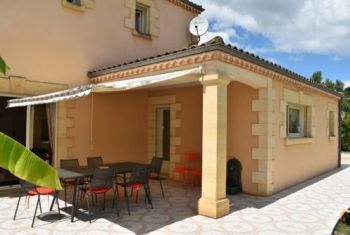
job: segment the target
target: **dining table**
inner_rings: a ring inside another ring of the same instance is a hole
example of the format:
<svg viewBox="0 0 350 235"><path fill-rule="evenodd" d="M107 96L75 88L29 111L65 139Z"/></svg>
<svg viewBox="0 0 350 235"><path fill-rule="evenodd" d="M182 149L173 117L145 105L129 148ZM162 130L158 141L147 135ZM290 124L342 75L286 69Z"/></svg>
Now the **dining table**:
<svg viewBox="0 0 350 235"><path fill-rule="evenodd" d="M76 217L78 201L78 194L77 192L80 179L92 178L94 172L96 168L87 166L76 166L78 167L61 168L57 168L59 178L63 181L68 180L74 180L74 185L72 201L71 216L71 222L74 222L74 217ZM149 164L138 163L136 162L126 161L128 162L107 163L102 165L101 167L105 167L114 168L116 175L123 175L124 183L124 196L126 200L128 209L128 213L130 214L130 208L126 188L126 174L132 172L134 167L142 166L145 167L149 167ZM50 210L52 210L56 198L54 198L51 204Z"/></svg>

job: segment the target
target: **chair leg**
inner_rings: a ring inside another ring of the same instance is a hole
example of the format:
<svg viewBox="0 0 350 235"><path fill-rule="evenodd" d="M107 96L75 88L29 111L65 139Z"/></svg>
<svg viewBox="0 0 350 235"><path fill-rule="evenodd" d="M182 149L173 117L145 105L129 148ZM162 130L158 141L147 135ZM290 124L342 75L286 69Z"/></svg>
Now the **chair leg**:
<svg viewBox="0 0 350 235"><path fill-rule="evenodd" d="M163 189L162 180L159 180L162 194L163 198L165 198L164 191Z"/></svg>
<svg viewBox="0 0 350 235"><path fill-rule="evenodd" d="M67 208L67 190L66 185L67 187L66 182L64 182L64 196L65 204L65 208Z"/></svg>
<svg viewBox="0 0 350 235"><path fill-rule="evenodd" d="M146 183L145 185L144 183L144 188L146 196L148 199L149 204L151 204L151 208L153 209L153 205L151 197L150 189L148 183Z"/></svg>
<svg viewBox="0 0 350 235"><path fill-rule="evenodd" d="M117 198L116 194L120 194L118 192L118 187L116 187L116 188L113 193L114 193L113 196L113 201L112 208L114 208L114 204L116 204L117 214L118 218L119 216L119 204L118 206L119 195L117 199L116 196Z"/></svg>
<svg viewBox="0 0 350 235"><path fill-rule="evenodd" d="M138 203L139 189L138 187L136 190L136 200L135 198L136 205Z"/></svg>
<svg viewBox="0 0 350 235"><path fill-rule="evenodd" d="M91 214L90 201L89 203L90 197L90 193L88 193L86 199L87 197L87 201L88 213L89 221L91 224ZM90 200L93 201L93 200L94 199ZM93 196L92 194L91 196Z"/></svg>
<svg viewBox="0 0 350 235"><path fill-rule="evenodd" d="M125 186L124 191L124 195L127 205L128 213L130 216L130 210L129 199L127 194L127 190Z"/></svg>
<svg viewBox="0 0 350 235"><path fill-rule="evenodd" d="M21 198L23 194L22 190L19 195L19 196L16 208L15 213L13 219L14 221L16 218L17 213Z"/></svg>
<svg viewBox="0 0 350 235"><path fill-rule="evenodd" d="M38 207L40 203L40 194L38 194L38 198L35 210L34 215L32 221L31 227L33 228L35 220Z"/></svg>
<svg viewBox="0 0 350 235"><path fill-rule="evenodd" d="M57 191L55 192L56 202L57 206L59 215L60 215L59 199L59 191Z"/></svg>
<svg viewBox="0 0 350 235"><path fill-rule="evenodd" d="M102 210L105 210L105 203L106 197L106 193L103 193L103 205Z"/></svg>
<svg viewBox="0 0 350 235"><path fill-rule="evenodd" d="M39 199L39 205L40 213L42 213L42 209L41 202Z"/></svg>
<svg viewBox="0 0 350 235"><path fill-rule="evenodd" d="M133 195L133 187L131 187L131 192L130 196L132 199Z"/></svg>

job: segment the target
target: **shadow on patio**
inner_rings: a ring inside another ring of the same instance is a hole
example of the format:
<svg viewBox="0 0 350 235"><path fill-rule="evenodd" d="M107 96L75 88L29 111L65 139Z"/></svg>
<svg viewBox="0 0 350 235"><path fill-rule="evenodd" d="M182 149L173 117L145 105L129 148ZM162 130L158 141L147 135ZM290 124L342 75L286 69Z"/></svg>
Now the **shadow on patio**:
<svg viewBox="0 0 350 235"><path fill-rule="evenodd" d="M17 193L12 192L11 195L0 197L0 233L5 234L18 232L36 234L65 234L69 233L76 234L134 234L143 234L153 232L162 233L165 227L171 227L172 231L182 231L186 230L195 232L193 222L207 224L206 226L221 226L220 224L237 219L238 213L244 213L245 209L252 209L257 211L256 215L259 216L259 209L266 207L273 204L278 201L294 200L292 197L300 191L306 192L309 187L313 187L313 191L318 182L344 171L348 166L343 165L343 167L329 172L313 179L297 185L269 197L262 197L243 194L229 196L231 204L231 214L219 220L215 220L199 216L197 216L197 203L200 196L200 187L185 184L169 180L165 181L166 199L161 196L160 188L158 182L151 182L151 189L154 206L153 211L149 205L144 204L144 194L140 193L139 203L135 204L134 198L131 203L131 216L128 215L125 202L123 198L119 199L120 217L117 217L116 210L111 208L111 193L107 199L105 211L102 211L102 198L98 200L98 204L93 206L93 220L91 224L89 223L86 211L86 201L80 201L78 214L74 223L70 223L70 217L66 216L62 219L53 223L37 219L33 230L30 226L36 199L32 198L30 204L30 209L26 208L22 199L16 221L12 220L17 200ZM46 197L42 198L43 212L47 212L49 203ZM60 200L60 207L64 208L64 201ZM70 213L70 206L62 211ZM61 200L63 197L63 193L61 193ZM306 198L304 203L308 203ZM72 189L67 191L71 193Z"/></svg>

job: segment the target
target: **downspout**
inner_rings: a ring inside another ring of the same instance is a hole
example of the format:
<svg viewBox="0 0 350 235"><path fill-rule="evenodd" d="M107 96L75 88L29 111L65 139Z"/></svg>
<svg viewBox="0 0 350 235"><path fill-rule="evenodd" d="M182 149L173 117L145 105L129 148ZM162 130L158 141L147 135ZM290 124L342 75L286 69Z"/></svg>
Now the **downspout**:
<svg viewBox="0 0 350 235"><path fill-rule="evenodd" d="M342 167L341 166L341 136L342 126L341 109L341 103L343 98L341 98L338 102L338 168Z"/></svg>

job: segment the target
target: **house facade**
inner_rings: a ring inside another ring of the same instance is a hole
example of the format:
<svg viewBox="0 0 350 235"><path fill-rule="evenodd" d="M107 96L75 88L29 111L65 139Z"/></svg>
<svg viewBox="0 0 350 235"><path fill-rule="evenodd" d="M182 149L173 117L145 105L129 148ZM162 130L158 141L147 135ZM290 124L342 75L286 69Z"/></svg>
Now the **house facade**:
<svg viewBox="0 0 350 235"><path fill-rule="evenodd" d="M202 156L202 194L198 204L199 213L211 217L219 217L229 213L229 201L226 196L226 164L229 159L236 158L241 162L243 192L256 195L269 195L337 167L339 163L339 94L277 65L225 43L218 37L202 45L194 45L187 29L190 20L201 12L203 8L186 0L154 0L88 1L54 1L28 4L18 1L18 7L10 1L0 3L8 23L0 21L0 31L5 37L0 38L1 45L8 45L1 54L13 68L9 77L0 79L0 93L19 97L42 94L88 84L96 86L118 81L132 82L138 79L161 76L166 77L175 72L196 70L171 79L165 79L119 91L110 88L97 90L89 95L85 94L78 98L56 103L53 164L57 167L60 159L78 158L83 165L87 156L102 155L106 162L126 161L149 162L153 155L164 155L163 173L177 180L171 169L181 163L184 152L200 152ZM40 100L42 104L52 102L46 97L28 98L34 104ZM167 126L167 142L161 129ZM46 12L49 7L53 12L38 15L37 11ZM27 143L30 148L31 135L27 134ZM35 18L34 23L26 18Z"/></svg>

